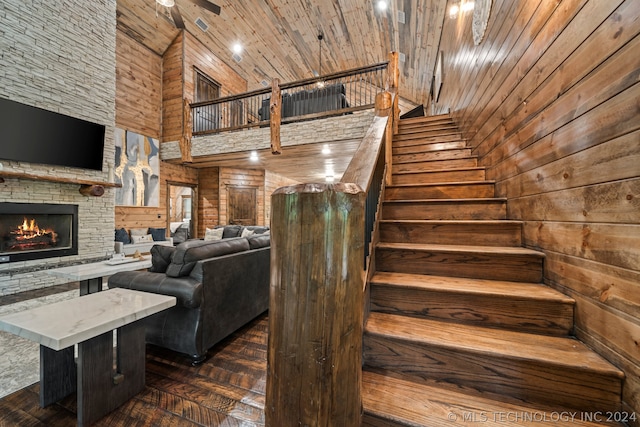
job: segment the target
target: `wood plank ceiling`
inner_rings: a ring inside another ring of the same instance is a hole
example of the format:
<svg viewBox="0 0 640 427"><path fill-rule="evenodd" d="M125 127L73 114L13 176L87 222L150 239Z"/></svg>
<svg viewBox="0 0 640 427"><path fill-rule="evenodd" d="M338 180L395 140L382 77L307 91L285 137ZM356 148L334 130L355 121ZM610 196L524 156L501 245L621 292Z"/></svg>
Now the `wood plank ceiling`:
<svg viewBox="0 0 640 427"><path fill-rule="evenodd" d="M386 60L390 51L399 51L405 59L401 63L400 96L413 104L427 104L446 8L447 0L390 0L386 12L376 9L377 0L211 0L221 7L221 15L216 15L197 5L197 0L175 0L187 30L248 81L249 90L261 88L274 77L286 82L312 77L315 70L324 74L371 64ZM120 29L158 54L162 54L178 33L168 9L156 4L155 0L117 0L117 24ZM231 48L237 42L244 47L240 61L234 60ZM324 35L322 43L322 69L319 71L319 32ZM205 33L194 23L198 17L209 26Z"/></svg>
<svg viewBox="0 0 640 427"><path fill-rule="evenodd" d="M197 5L201 0L174 0L187 30L223 61L248 81L248 90L261 89L274 78L287 82L313 77L315 71L325 74L368 65L387 60L389 51L400 51L400 81L401 111L407 111L419 104L427 105L448 0L390 0L386 11L377 10L378 0L211 0L222 8L219 16ZM337 179L342 175L357 145L353 142L344 143L329 156L320 153L325 144L309 144L302 147L289 147L281 157L259 152L260 161L251 166L263 168L301 182L321 181L327 173L325 163L330 163ZM170 10L152 0L117 0L117 22L118 28L159 55L163 54L179 31L174 24ZM236 154L208 156L192 163L192 167L222 166L233 167L246 167L248 152ZM239 61L233 58L232 46L239 42L244 48ZM318 36L322 32L322 66L320 70ZM208 31L202 31L194 22L199 18L208 25Z"/></svg>

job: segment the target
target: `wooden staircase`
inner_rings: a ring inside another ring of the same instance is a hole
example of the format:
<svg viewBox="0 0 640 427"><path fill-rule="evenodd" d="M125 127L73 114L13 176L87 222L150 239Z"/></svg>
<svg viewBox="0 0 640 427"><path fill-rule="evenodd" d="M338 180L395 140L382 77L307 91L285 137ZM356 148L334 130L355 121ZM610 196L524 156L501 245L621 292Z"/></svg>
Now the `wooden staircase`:
<svg viewBox="0 0 640 427"><path fill-rule="evenodd" d="M619 410L623 374L572 336L574 300L542 284L544 253L522 247L522 223L506 219L506 199L495 197L494 182L488 181L449 115L401 120L393 145L393 184L386 187L380 225L380 242L375 249L376 271L370 283L371 312L365 325L363 382L364 426L440 426L463 425L475 422L484 425L532 425L603 426L588 419L597 411Z"/></svg>

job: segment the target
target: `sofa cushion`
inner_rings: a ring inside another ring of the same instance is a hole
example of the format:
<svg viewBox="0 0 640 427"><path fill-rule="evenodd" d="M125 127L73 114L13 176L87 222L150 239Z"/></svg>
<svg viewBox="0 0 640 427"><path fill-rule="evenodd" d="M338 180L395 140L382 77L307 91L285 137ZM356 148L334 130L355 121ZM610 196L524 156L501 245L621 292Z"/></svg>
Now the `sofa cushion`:
<svg viewBox="0 0 640 427"><path fill-rule="evenodd" d="M185 241L189 239L189 230L188 226L179 226L174 233L172 233L173 240L176 245Z"/></svg>
<svg viewBox="0 0 640 427"><path fill-rule="evenodd" d="M224 229L222 238L224 239L236 237L240 237L243 227L239 225L227 225L223 226Z"/></svg>
<svg viewBox="0 0 640 427"><path fill-rule="evenodd" d="M153 242L153 239L151 234L148 234L144 235L132 235L131 238L131 243L135 244L142 243L146 243Z"/></svg>
<svg viewBox="0 0 640 427"><path fill-rule="evenodd" d="M117 242L121 242L124 244L130 244L131 240L129 234L125 228L115 229L115 241Z"/></svg>
<svg viewBox="0 0 640 427"><path fill-rule="evenodd" d="M248 230L250 230L254 232L254 234L262 234L270 230L268 226L245 226L244 228Z"/></svg>
<svg viewBox="0 0 640 427"><path fill-rule="evenodd" d="M270 234L255 234L248 237L247 240L251 249L256 249L270 246Z"/></svg>
<svg viewBox="0 0 640 427"><path fill-rule="evenodd" d="M225 239L216 241L190 240L182 243L177 246L172 258L171 262L166 271L166 275L172 277L180 277L189 275L197 261L227 254L249 250L249 244L247 239L239 238L235 239Z"/></svg>
<svg viewBox="0 0 640 427"><path fill-rule="evenodd" d="M149 228L148 231L151 235L154 241L165 241L166 239L166 228Z"/></svg>
<svg viewBox="0 0 640 427"><path fill-rule="evenodd" d="M245 238L249 237L254 234L254 231L252 230L246 229L248 228L243 228L240 237L245 237Z"/></svg>
<svg viewBox="0 0 640 427"><path fill-rule="evenodd" d="M215 229L206 228L204 239L206 241L208 241L221 240L223 235L224 229L222 228L213 228Z"/></svg>
<svg viewBox="0 0 640 427"><path fill-rule="evenodd" d="M148 228L131 228L129 232L130 236L139 236L148 234Z"/></svg>
<svg viewBox="0 0 640 427"><path fill-rule="evenodd" d="M166 246L157 244L153 246L150 250L152 265L149 271L152 272L165 273L168 267L171 262L172 256L176 248L172 246Z"/></svg>

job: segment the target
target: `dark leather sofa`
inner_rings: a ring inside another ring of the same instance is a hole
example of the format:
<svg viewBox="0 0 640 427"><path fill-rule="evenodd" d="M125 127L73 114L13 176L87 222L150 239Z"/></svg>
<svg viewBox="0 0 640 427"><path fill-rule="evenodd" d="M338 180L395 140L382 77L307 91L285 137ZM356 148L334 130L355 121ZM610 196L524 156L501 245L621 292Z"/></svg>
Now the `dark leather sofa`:
<svg viewBox="0 0 640 427"><path fill-rule="evenodd" d="M151 249L152 267L147 271L132 271L116 273L108 279L109 288L117 287L174 296L178 299L175 306L144 319L147 343L156 345L191 356L193 365L202 362L211 347L268 309L269 301L270 257L270 234L259 234L248 237L233 237L215 241L189 240L175 247L155 246Z"/></svg>
<svg viewBox="0 0 640 427"><path fill-rule="evenodd" d="M281 118L299 116L321 112L338 110L349 107L346 97L346 90L344 84L340 83L310 90L303 90L290 94L287 93L282 95L282 109ZM270 120L270 98L262 100L262 106L258 111L260 116L260 120Z"/></svg>

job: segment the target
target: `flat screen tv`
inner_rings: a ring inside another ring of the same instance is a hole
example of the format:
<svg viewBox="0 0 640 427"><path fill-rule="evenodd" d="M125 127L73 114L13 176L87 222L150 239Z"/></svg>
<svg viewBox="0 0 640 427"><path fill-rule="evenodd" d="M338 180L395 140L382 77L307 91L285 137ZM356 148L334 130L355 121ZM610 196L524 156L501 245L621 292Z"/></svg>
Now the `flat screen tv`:
<svg viewBox="0 0 640 427"><path fill-rule="evenodd" d="M95 170L102 170L104 146L105 126L10 100L0 98L0 159L59 166L64 166Z"/></svg>

